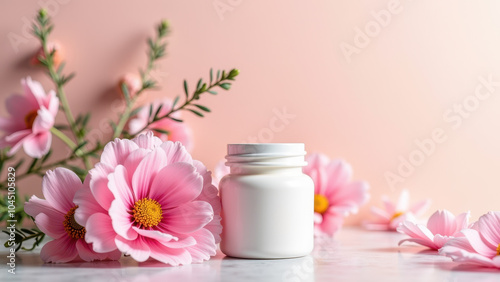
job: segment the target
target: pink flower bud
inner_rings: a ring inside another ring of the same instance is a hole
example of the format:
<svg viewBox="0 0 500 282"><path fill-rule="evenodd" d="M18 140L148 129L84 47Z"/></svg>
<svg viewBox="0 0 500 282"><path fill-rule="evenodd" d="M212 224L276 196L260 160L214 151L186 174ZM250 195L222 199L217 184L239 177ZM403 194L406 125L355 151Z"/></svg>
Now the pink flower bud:
<svg viewBox="0 0 500 282"><path fill-rule="evenodd" d="M133 97L142 87L142 81L139 75L132 73L126 73L120 80L118 86L121 93L124 94L122 91L121 85L124 83L126 86L131 97Z"/></svg>
<svg viewBox="0 0 500 282"><path fill-rule="evenodd" d="M47 45L48 51L51 52L55 49L55 52L53 58L54 67L57 68L63 60L64 58L63 54L62 49L59 43L55 42L48 42ZM44 55L43 47L40 47L34 56L32 57L31 62L32 65L39 65L42 63L39 61L39 57L45 58L45 53Z"/></svg>

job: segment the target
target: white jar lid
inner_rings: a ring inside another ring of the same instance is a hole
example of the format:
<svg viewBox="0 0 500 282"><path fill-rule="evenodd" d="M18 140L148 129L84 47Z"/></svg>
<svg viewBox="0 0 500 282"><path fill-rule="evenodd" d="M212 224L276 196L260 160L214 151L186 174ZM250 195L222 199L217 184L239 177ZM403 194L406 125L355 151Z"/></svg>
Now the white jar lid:
<svg viewBox="0 0 500 282"><path fill-rule="evenodd" d="M304 143L243 143L239 144L227 144L227 151L229 156L238 155L240 156L245 155L249 156L254 155L258 156L267 155L273 156L278 155L288 156L293 155L305 155L305 147Z"/></svg>
<svg viewBox="0 0 500 282"><path fill-rule="evenodd" d="M226 165L231 166L262 166L285 167L291 167L304 166L307 164L304 160L304 156L306 155L305 146L303 143L255 143L253 144L228 144L228 152Z"/></svg>

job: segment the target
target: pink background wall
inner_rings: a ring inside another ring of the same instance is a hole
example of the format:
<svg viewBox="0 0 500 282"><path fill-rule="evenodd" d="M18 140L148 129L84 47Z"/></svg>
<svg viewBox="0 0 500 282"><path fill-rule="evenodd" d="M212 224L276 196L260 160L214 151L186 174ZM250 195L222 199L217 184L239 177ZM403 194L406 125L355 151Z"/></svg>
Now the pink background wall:
<svg viewBox="0 0 500 282"><path fill-rule="evenodd" d="M458 213L470 208L474 219L488 210L498 210L500 154L500 44L500 3L496 1L392 1L388 0L316 1L246 1L242 0L172 1L112 1L47 1L1 1L0 6L0 70L1 100L20 89L19 79L28 75L42 82L46 89L53 87L40 69L29 66L26 61L38 47L36 40L26 37L26 21L31 19L41 3L46 3L56 25L53 37L64 46L68 70L77 71L77 77L68 85L69 101L75 112L93 111L92 124L106 133L105 117L117 117L109 105L119 109L120 104L115 86L121 75L145 64L145 39L152 34L153 28L163 17L170 21L173 31L169 39L168 55L154 74L161 83L162 90L149 92L146 99L181 94L183 77L194 83L201 76L207 77L209 68L238 68L242 71L232 90L201 100L214 111L203 119L185 113L184 117L195 134L194 156L212 168L224 157L226 143L248 141L253 137L266 142L304 142L308 151L324 152L331 157L342 157L352 164L356 178L370 181L372 200L349 223L356 223L367 214L369 205L380 205L380 194L387 194L395 198L403 186L409 188L414 200L429 197L434 200L430 211L442 207ZM295 116L284 127L269 127L276 111L284 110ZM40 194L40 179L35 177L19 184L23 192ZM435 130L442 135L423 152L414 141L432 138ZM385 178L388 172L400 176L400 182L391 187ZM398 172L402 158L414 164L414 169ZM9 33L25 38L17 47L10 42ZM494 81L487 87L481 84L479 76ZM5 116L5 105L0 105L0 114ZM346 56L341 46L354 53ZM214 4L228 9L218 12ZM374 22L377 16L382 24Z"/></svg>

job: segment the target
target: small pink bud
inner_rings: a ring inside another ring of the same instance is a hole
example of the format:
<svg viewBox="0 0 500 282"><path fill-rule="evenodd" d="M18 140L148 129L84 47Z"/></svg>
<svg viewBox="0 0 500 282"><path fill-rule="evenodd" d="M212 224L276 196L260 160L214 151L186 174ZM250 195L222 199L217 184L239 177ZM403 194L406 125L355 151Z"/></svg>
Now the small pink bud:
<svg viewBox="0 0 500 282"><path fill-rule="evenodd" d="M121 93L124 94L122 91L121 85L124 83L126 86L128 90L131 97L133 97L142 87L142 81L139 75L132 73L126 73L120 80L118 86L120 90Z"/></svg>
<svg viewBox="0 0 500 282"><path fill-rule="evenodd" d="M55 52L53 58L54 67L57 69L64 58L63 54L62 49L59 43L55 42L48 42L47 45L48 51L51 52L55 49ZM41 63L38 58L40 57L45 58L45 53L44 55L43 47L40 47L34 56L32 57L31 62L32 65L40 65Z"/></svg>

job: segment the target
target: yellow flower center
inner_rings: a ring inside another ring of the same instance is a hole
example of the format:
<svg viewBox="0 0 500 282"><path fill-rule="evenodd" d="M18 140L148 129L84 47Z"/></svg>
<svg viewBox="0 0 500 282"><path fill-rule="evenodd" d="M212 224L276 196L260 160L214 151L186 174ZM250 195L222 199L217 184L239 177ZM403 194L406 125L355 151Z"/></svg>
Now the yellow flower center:
<svg viewBox="0 0 500 282"><path fill-rule="evenodd" d="M37 110L33 110L26 115L24 119L26 127L29 129L31 129L33 126L33 124L37 116Z"/></svg>
<svg viewBox="0 0 500 282"><path fill-rule="evenodd" d="M132 211L133 219L138 225L148 228L157 226L161 221L163 217L162 214L163 212L160 204L156 201L149 198L145 198L135 202L134 207Z"/></svg>
<svg viewBox="0 0 500 282"><path fill-rule="evenodd" d="M318 213L322 214L327 211L328 207L329 207L329 203L328 199L324 196L322 195L316 194L314 198L314 211Z"/></svg>
<svg viewBox="0 0 500 282"><path fill-rule="evenodd" d="M395 219L404 214L404 212L398 212L394 213L395 214L391 217L391 221Z"/></svg>
<svg viewBox="0 0 500 282"><path fill-rule="evenodd" d="M500 243L497 248L497 256L500 255Z"/></svg>
<svg viewBox="0 0 500 282"><path fill-rule="evenodd" d="M74 239L82 239L85 237L86 229L80 225L76 222L74 217L75 211L78 207L79 206L74 206L76 207L71 208L69 212L65 215L65 219L63 223L65 230L70 237Z"/></svg>

